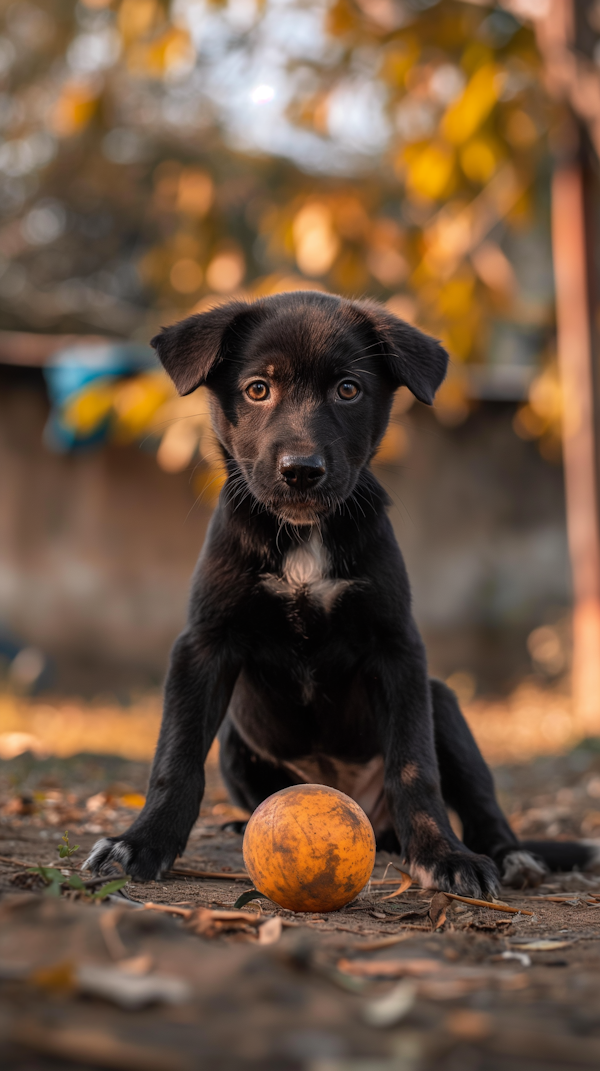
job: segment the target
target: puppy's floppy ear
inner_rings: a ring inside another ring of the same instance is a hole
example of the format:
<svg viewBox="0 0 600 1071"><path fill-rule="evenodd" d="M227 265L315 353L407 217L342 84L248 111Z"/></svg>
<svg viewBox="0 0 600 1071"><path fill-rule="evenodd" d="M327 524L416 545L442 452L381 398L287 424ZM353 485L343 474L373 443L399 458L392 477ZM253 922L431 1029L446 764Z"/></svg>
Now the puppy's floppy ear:
<svg viewBox="0 0 600 1071"><path fill-rule="evenodd" d="M431 405L437 390L447 373L448 355L439 341L425 334L410 324L401 320L386 309L374 302L365 301L352 303L362 313L380 341L384 360L395 387L405 385L422 402Z"/></svg>
<svg viewBox="0 0 600 1071"><path fill-rule="evenodd" d="M233 301L203 313L193 315L171 326L164 328L151 341L163 366L174 383L180 395L187 395L205 382L211 370L222 360L227 348L228 336L244 318L256 319L258 308L239 301Z"/></svg>

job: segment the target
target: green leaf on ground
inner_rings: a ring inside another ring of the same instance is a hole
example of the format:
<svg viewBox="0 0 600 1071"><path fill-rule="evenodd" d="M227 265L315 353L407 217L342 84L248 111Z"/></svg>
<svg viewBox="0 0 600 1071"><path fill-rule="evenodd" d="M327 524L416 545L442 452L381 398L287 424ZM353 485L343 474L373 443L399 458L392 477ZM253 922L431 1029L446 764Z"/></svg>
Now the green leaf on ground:
<svg viewBox="0 0 600 1071"><path fill-rule="evenodd" d="M131 877L127 875L128 876L111 881L104 885L98 890L92 894L93 899L103 899L112 894L119 891L124 886L131 881Z"/></svg>
<svg viewBox="0 0 600 1071"><path fill-rule="evenodd" d="M268 900L269 898L257 890L253 889L241 894L234 904L234 909L239 909L243 907L251 901L258 899L263 899Z"/></svg>

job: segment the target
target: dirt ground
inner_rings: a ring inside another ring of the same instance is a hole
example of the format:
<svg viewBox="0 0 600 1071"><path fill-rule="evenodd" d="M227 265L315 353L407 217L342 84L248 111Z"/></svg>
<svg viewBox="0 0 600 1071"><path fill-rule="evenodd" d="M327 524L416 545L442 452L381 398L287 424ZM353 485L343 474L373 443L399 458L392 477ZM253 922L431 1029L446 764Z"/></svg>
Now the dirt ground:
<svg viewBox="0 0 600 1071"><path fill-rule="evenodd" d="M224 878L172 877L160 883L130 884L103 902L71 889L53 897L26 864L77 867L97 837L125 829L142 803L148 771L146 763L93 755L38 760L29 753L0 764L0 1065L21 1071L98 1068L132 1071L244 1071L512 1071L600 1066L600 876L556 875L538 890L503 891L502 902L522 914L453 901L415 887L389 900L397 885L371 885L346 909L325 915L293 915L264 900L247 904L242 918L220 917L252 883L226 876L243 872L241 836L220 827L241 814L229 805L213 761L202 813L178 868L222 873ZM495 769L501 801L518 833L535 837L600 836L600 750L594 740L568 754ZM77 853L61 862L56 849L66 828ZM392 857L379 854L373 878L382 879ZM175 906L176 914L139 905Z"/></svg>

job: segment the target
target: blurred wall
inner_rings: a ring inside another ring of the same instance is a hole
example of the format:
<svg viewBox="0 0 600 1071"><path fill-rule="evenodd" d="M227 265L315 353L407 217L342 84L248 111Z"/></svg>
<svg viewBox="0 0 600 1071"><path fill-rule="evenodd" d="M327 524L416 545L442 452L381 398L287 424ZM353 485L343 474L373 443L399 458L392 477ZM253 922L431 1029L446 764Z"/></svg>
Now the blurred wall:
<svg viewBox="0 0 600 1071"><path fill-rule="evenodd" d="M66 691L123 693L161 682L170 646L184 622L189 580L211 513L207 505L196 504L189 473L168 476L158 468L154 455L138 447L106 447L94 452L63 456L51 455L41 443L48 405L40 372L0 368L0 621L25 642L39 646L53 658L56 669L53 687ZM401 418L409 444L403 465L377 469L392 498L391 516L412 579L416 615L427 641L432 671L444 676L460 671L471 673L480 691L502 691L532 669L525 642L532 628L565 615L570 597L561 469L542 460L535 446L516 437L511 426L515 407L506 403L482 403L460 428L444 429L429 409L417 404Z"/></svg>
<svg viewBox="0 0 600 1071"><path fill-rule="evenodd" d="M482 402L462 426L452 429L442 428L431 411L417 404L403 418L410 446L402 467L377 472L392 496L391 518L411 576L416 617L426 640L432 672L445 677L458 671L470 672L479 690L497 692L508 690L525 674L533 672L526 639L534 628L567 620L571 596L562 468L542 459L535 444L518 438L512 428L515 406L509 403Z"/></svg>
<svg viewBox="0 0 600 1071"><path fill-rule="evenodd" d="M48 409L42 376L0 370L0 625L7 625L20 638L45 650L56 662L55 686L62 689L105 692L161 683L170 645L184 622L190 573L204 538L211 509L195 504L189 474L167 475L158 467L154 454L137 448L108 447L95 451L63 456L52 454L42 446L42 433Z"/></svg>

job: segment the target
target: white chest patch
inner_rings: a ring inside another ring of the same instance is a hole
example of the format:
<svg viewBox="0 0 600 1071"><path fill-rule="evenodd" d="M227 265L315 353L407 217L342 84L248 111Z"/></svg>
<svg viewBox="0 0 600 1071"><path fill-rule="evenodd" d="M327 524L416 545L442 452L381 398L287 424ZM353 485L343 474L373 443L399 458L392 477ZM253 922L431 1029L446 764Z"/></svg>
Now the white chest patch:
<svg viewBox="0 0 600 1071"><path fill-rule="evenodd" d="M321 605L326 612L330 611L337 598L352 582L329 577L330 567L329 556L318 531L314 529L308 541L288 551L284 559L281 576L267 574L262 577L263 585L274 594L293 599L303 593Z"/></svg>

